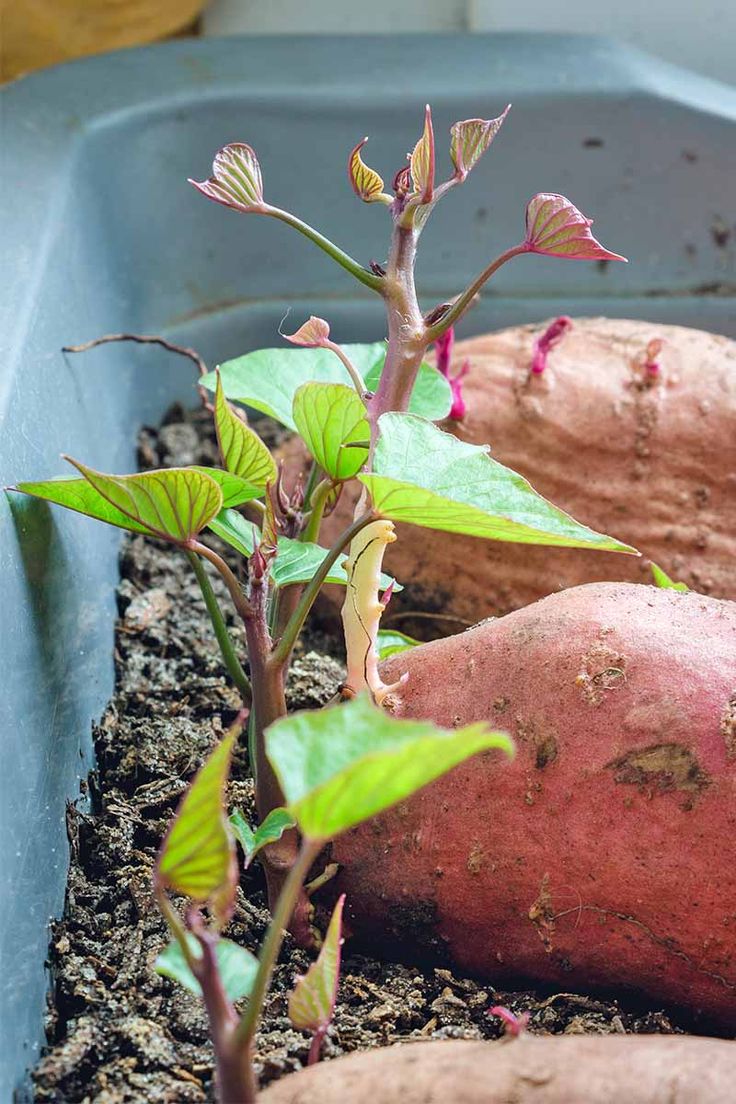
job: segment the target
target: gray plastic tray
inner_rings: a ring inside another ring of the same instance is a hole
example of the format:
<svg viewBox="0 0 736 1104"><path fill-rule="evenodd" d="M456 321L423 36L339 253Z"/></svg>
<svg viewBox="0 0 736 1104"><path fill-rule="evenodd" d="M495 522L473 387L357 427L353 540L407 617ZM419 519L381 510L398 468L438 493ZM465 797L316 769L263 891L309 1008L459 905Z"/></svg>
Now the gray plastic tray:
<svg viewBox="0 0 736 1104"><path fill-rule="evenodd" d="M594 218L602 241L631 258L629 266L572 264L530 257L507 267L466 323L464 334L564 312L642 317L708 328L735 336L734 208L736 91L604 40L586 37L501 34L471 37L326 38L186 41L99 57L40 73L5 89L2 234L7 284L0 309L1 483L62 473L62 449L104 470L131 470L136 426L157 419L172 400L195 400L189 367L156 351L110 346L76 358L62 355L60 346L111 331L161 332L197 347L210 363L276 340L276 326L289 306L296 324L313 311L329 317L336 339L373 339L383 333L380 304L310 245L273 221L241 218L201 199L185 182L187 175L206 176L216 147L231 139L248 140L262 157L267 196L327 231L361 260L384 259L387 226L381 211L358 204L344 179L347 152L364 133L372 134L370 162L388 173L398 167L419 132L424 101L432 100L439 140L454 119L497 114L509 100L515 107L491 152L464 187L442 204L423 238L418 282L428 305L457 292L494 252L520 238L525 200L537 190L562 191ZM63 813L92 764L90 727L112 691L117 534L80 517L0 496L2 593L0 832L4 854L0 906L2 1011L0 1098L8 1100L38 1053L47 976L44 971L49 919L62 908L68 852Z"/></svg>

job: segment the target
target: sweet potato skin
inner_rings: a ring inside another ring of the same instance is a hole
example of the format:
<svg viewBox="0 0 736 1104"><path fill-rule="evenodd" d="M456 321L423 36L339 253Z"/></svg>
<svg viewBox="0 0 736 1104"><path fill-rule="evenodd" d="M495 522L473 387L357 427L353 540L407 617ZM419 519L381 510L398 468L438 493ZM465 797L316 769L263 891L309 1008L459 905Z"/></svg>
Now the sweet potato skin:
<svg viewBox="0 0 736 1104"><path fill-rule="evenodd" d="M267 1088L259 1099L265 1104L452 1104L566 1104L583 1101L587 1104L669 1104L690 1101L700 1104L730 1104L736 1079L736 1043L705 1038L662 1036L583 1036L529 1037L492 1042L460 1040L413 1043L356 1054L300 1071Z"/></svg>
<svg viewBox="0 0 736 1104"><path fill-rule="evenodd" d="M512 764L495 753L469 761L389 813L335 841L332 856L342 867L334 892L347 892L347 918L356 935L403 946L413 954L434 951L494 983L517 983L524 979L592 990L632 991L721 1025L736 1022L736 603L631 584L590 584L553 595L525 609L391 658L382 673L389 683L407 671L410 677L394 707L398 716L430 718L448 728L484 719L514 735L518 752Z"/></svg>
<svg viewBox="0 0 736 1104"><path fill-rule="evenodd" d="M387 569L408 586L395 597L392 612L414 609L435 611L468 625L523 606L560 589L592 581L650 582L648 558L699 592L736 600L736 343L727 338L692 329L638 321L578 318L549 355L544 373L530 376L533 343L549 323L512 328L456 344L455 367L469 357L471 369L463 384L468 413L461 422L447 422L442 427L473 444L490 444L493 457L524 475L537 491L581 522L635 546L645 559L581 550L505 544L402 526L386 560ZM323 543L329 544L350 521L358 492L350 485L325 527ZM641 387L641 359L651 339L662 339L657 381ZM440 620L422 625L438 636L458 631L458 623ZM296 442L289 446L292 467L304 467L304 456ZM341 597L333 592L327 596L334 609Z"/></svg>

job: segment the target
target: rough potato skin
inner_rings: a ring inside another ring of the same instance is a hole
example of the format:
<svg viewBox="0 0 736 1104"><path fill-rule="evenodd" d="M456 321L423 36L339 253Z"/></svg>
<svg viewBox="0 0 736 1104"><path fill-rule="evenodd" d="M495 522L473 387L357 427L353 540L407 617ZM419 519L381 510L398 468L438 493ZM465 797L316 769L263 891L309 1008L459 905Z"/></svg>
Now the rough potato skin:
<svg viewBox="0 0 736 1104"><path fill-rule="evenodd" d="M610 1104L730 1104L736 1082L736 1043L697 1037L634 1036L581 1036L525 1037L495 1042L467 1041L439 1041L405 1044L353 1055L306 1069L267 1088L259 1099L265 1104L449 1104Z"/></svg>
<svg viewBox="0 0 736 1104"><path fill-rule="evenodd" d="M637 321L579 318L550 352L544 373L530 376L533 343L550 322L514 328L460 342L455 347L455 368L469 357L471 369L463 384L468 413L462 422L446 422L443 427L475 445L490 443L493 457L524 475L536 490L584 524L636 546L646 559L590 551L506 544L400 526L397 541L386 557L387 569L408 587L394 598L393 614L402 609L436 610L468 624L521 607L557 590L595 580L649 581L648 558L698 591L736 600L736 343L727 338L688 328ZM358 492L350 485L325 528L322 542L329 544L350 521ZM658 378L649 386L641 362L652 339L662 339ZM456 623L439 621L431 628L442 634L459 630ZM292 464L298 464L299 445L291 444ZM340 595L327 596L335 606Z"/></svg>
<svg viewBox="0 0 736 1104"><path fill-rule="evenodd" d="M347 920L355 933L375 943L401 944L413 954L432 951L495 983L548 982L574 989L632 991L669 1006L684 1006L705 1023L736 1025L736 603L633 584L590 584L553 595L519 611L393 657L381 669L387 683L410 674L394 707L397 716L429 718L449 728L483 720L512 733L518 749L513 763L494 752L467 762L390 812L335 841L332 857L342 868L333 892L347 892Z"/></svg>

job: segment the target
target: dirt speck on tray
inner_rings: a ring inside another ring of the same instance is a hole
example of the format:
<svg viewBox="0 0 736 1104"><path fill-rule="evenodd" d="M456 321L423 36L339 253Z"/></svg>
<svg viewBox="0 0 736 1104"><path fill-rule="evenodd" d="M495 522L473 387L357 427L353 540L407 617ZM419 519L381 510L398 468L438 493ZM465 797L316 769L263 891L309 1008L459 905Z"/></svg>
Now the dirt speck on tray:
<svg viewBox="0 0 736 1104"><path fill-rule="evenodd" d="M55 987L47 1018L48 1049L33 1073L37 1102L128 1104L186 1104L213 1100L213 1060L204 1010L198 999L153 971L153 962L167 941L166 929L151 897L151 871L160 840L190 778L238 711L239 698L226 678L199 589L184 557L175 550L137 536L126 539L122 554L115 647L117 683L114 697L95 731L98 767L89 782L94 801L91 814L69 809L68 826L72 855L64 917L54 925L49 953ZM417 962L385 963L347 947L334 1023L324 1044L324 1058L413 1038L496 1038L502 1024L486 1013L491 1004L504 1004L517 1013L530 1012L530 1031L546 1033L674 1032L682 1029L660 1011L640 1009L572 993L502 992L426 960L427 949L417 948ZM296 974L305 972L309 958L287 941L267 1000L257 1048L257 1070L263 1084L299 1068L306 1060L310 1038L292 1028L287 1015L288 994ZM343 676L341 645L314 624L296 650L287 695L290 708L315 708L332 699ZM139 453L143 466L216 460L208 416L171 411L160 431L148 428L142 432ZM256 952L268 924L263 882L256 864L243 878L228 936ZM244 741L235 756L230 803L252 815L253 794ZM212 576L233 633L244 654L243 630L231 613L218 577Z"/></svg>

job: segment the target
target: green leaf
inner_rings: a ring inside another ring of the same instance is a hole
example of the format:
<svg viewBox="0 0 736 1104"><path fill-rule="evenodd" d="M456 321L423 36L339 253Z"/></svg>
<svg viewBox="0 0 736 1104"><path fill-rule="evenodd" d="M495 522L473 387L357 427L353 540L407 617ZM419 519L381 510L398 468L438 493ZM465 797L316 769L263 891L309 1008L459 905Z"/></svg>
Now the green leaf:
<svg viewBox="0 0 736 1104"><path fill-rule="evenodd" d="M229 774L233 747L241 725L235 724L218 744L198 772L184 798L161 847L155 877L159 885L203 903L215 902L215 915L225 915L235 889L237 874L233 839L224 809L225 788Z"/></svg>
<svg viewBox="0 0 736 1104"><path fill-rule="evenodd" d="M612 538L587 528L537 494L524 478L491 458L486 448L465 443L423 419L407 414L385 414L379 420L380 435L374 455L373 472L357 476L370 492L375 507L384 517L425 527L503 541L570 547L585 547L636 554L636 550Z"/></svg>
<svg viewBox="0 0 736 1104"><path fill-rule="evenodd" d="M297 430L317 464L333 479L343 481L352 478L360 469L368 457L368 448L344 448L351 443L370 440L370 426L367 419L365 406L353 388L344 384L330 384L311 382L298 387L293 400L293 420Z"/></svg>
<svg viewBox="0 0 736 1104"><path fill-rule="evenodd" d="M456 122L451 128L451 144L450 155L458 178L463 180L487 150L504 121L512 105L508 105L501 116L491 120L471 119Z"/></svg>
<svg viewBox="0 0 736 1104"><path fill-rule="evenodd" d="M299 1030L324 1033L333 1017L339 982L342 939L342 917L345 898L343 893L336 903L318 958L310 966L306 974L298 978L294 989L289 997L288 1012L292 1025Z"/></svg>
<svg viewBox="0 0 736 1104"><path fill-rule="evenodd" d="M671 589L680 592L688 592L689 588L684 582L676 582L660 567L655 562L650 562L650 567L653 577L655 585L660 588L667 589Z"/></svg>
<svg viewBox="0 0 736 1104"><path fill-rule="evenodd" d="M278 841L286 830L294 826L295 822L290 813L284 808L276 808L271 811L260 825L254 831L248 824L242 812L238 810L232 813L230 817L230 824L237 840L241 844L245 857L245 867L249 866L256 854L265 846Z"/></svg>
<svg viewBox="0 0 736 1104"><path fill-rule="evenodd" d="M279 587L310 581L318 569L328 550L312 542L304 542L280 536L277 543L278 553L271 565L271 579ZM226 509L209 523L209 529L246 558L250 556L254 550L258 529L253 523L248 521L237 511ZM346 574L338 559L331 569L325 582L344 585L348 582ZM389 575L381 574L381 585L384 590L392 581ZM394 581L394 592L402 590L402 586Z"/></svg>
<svg viewBox="0 0 736 1104"><path fill-rule="evenodd" d="M255 487L263 489L277 478L277 469L276 464L269 450L261 438L234 413L227 402L218 372L215 405L215 424L218 441L224 464L228 471Z"/></svg>
<svg viewBox="0 0 736 1104"><path fill-rule="evenodd" d="M379 630L377 636L377 649L379 660L384 660L395 654L399 654L419 645L421 642L405 634L395 630Z"/></svg>
<svg viewBox="0 0 736 1104"><path fill-rule="evenodd" d="M222 469L203 466L194 466L191 470L199 471L207 475L217 483L222 493L223 499L222 508L237 506L249 501L262 497L264 493L263 487L254 485L237 475Z"/></svg>
<svg viewBox="0 0 736 1104"><path fill-rule="evenodd" d="M306 382L337 383L350 384L350 377L340 359L327 348L276 348L258 350L226 362L219 369L225 395L229 400L241 402L274 418L292 430L296 429L292 413L293 398L298 388ZM410 410L425 417L438 420L447 416L453 402L449 382L432 366L424 363L420 369L410 404ZM370 390L375 390L384 364L386 348L384 341L370 344L349 344L342 347ZM216 372L210 372L199 381L210 390L215 390L217 382Z"/></svg>
<svg viewBox="0 0 736 1104"><path fill-rule="evenodd" d="M222 508L222 495L218 486L207 474L186 468L163 469L132 475L110 475L96 471L69 457L64 457L82 473L83 479L59 479L18 485L18 491L56 503L119 527L180 543L193 539Z"/></svg>
<svg viewBox="0 0 736 1104"><path fill-rule="evenodd" d="M513 745L508 735L492 731L483 722L450 731L440 729L431 722L397 719L373 705L367 696L360 696L346 703L316 711L300 712L275 722L266 732L266 750L290 809L304 835L315 841L326 841L405 798L477 752L497 748L513 754Z"/></svg>
<svg viewBox="0 0 736 1104"><path fill-rule="evenodd" d="M229 940L219 938L215 950L220 978L227 996L233 1002L250 995L258 968L258 959L245 948ZM156 958L154 968L157 973L178 982L195 995L202 996L201 986L190 969L178 942L174 939ZM198 941L191 933L187 933L187 943L194 958L199 960L202 952Z"/></svg>

